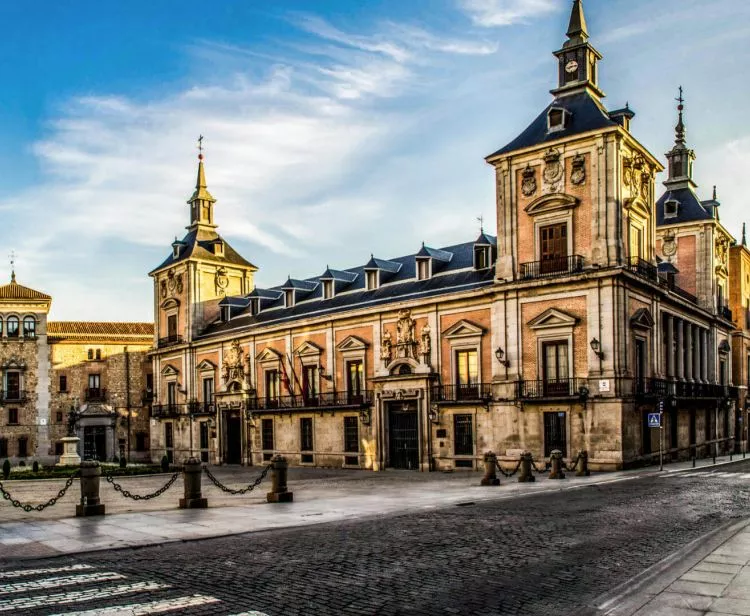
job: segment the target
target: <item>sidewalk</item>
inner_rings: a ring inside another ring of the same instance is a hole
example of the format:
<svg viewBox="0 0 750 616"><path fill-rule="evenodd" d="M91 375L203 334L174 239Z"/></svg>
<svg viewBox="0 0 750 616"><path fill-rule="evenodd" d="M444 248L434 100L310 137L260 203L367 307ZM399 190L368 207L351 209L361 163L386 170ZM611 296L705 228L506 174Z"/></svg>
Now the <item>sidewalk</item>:
<svg viewBox="0 0 750 616"><path fill-rule="evenodd" d="M615 593L597 606L603 616L725 616L750 615L750 519L726 526L688 546L659 565L628 583L628 587L620 594Z"/></svg>
<svg viewBox="0 0 750 616"><path fill-rule="evenodd" d="M502 485L497 487L479 487L480 473L431 474L406 472L322 471L318 474L290 469L289 489L294 492L294 503L267 505L264 496L269 486L266 482L248 496L239 497L223 494L203 477L203 494L209 500L209 510L181 510L176 508L182 489L182 480L157 500L135 502L122 498L103 480L100 492L107 509L106 517L74 518L73 506L78 497L77 486L73 485L64 502L41 513L24 513L0 498L0 539L1 559L37 557L158 544L173 541L185 541L265 530L358 519L493 500L509 499L541 493L568 490L661 474L656 466L644 469L598 474L580 478L569 472L565 480L555 481L538 474L536 483L519 484L516 477L509 479L501 477ZM44 501L60 487L56 481L7 482L6 489L25 494L23 500ZM169 476L160 475L146 478L121 478L122 486L135 492L146 492L165 483ZM213 469L224 482L237 487L255 478L260 469L246 469L229 471ZM664 470L669 473L692 470L691 462L671 464ZM697 468L711 467L711 459L698 461ZM716 466L729 463L729 457L717 459Z"/></svg>

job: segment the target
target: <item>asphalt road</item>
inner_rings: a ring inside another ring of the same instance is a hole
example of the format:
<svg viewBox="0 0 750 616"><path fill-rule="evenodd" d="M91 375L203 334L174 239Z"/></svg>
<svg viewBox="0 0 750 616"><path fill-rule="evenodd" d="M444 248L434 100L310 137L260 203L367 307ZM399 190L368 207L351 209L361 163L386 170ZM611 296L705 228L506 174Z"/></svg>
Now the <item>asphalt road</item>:
<svg viewBox="0 0 750 616"><path fill-rule="evenodd" d="M354 615L590 615L596 598L725 522L747 516L750 491L750 460L691 474L664 475L495 502L471 504L342 524L313 526L186 543L41 560L0 564L0 613L23 614L146 614L172 611L182 614L247 614L275 616Z"/></svg>

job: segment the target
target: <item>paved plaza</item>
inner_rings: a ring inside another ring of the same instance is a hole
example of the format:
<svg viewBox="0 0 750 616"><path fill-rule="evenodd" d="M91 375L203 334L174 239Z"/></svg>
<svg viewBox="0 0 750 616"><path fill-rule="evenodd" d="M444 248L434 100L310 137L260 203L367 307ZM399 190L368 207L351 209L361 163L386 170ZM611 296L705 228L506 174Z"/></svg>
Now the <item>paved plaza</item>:
<svg viewBox="0 0 750 616"><path fill-rule="evenodd" d="M522 485L508 479L498 488L479 488L479 474L359 473L293 471L289 480L296 502L280 505L261 504L262 494L243 499L236 506L220 506L220 494L205 490L212 506L207 510L123 512L96 519L19 520L0 524L0 613L39 614L249 614L274 616L331 614L384 615L459 614L615 616L748 614L744 587L750 531L745 529L750 482L750 459L692 470L675 464L662 474L653 469ZM120 531L124 533L118 551L97 543ZM247 469L224 474L238 485L246 482ZM63 536L63 544L43 545L52 531ZM712 604L731 611L710 612ZM132 482L164 480L154 477Z"/></svg>

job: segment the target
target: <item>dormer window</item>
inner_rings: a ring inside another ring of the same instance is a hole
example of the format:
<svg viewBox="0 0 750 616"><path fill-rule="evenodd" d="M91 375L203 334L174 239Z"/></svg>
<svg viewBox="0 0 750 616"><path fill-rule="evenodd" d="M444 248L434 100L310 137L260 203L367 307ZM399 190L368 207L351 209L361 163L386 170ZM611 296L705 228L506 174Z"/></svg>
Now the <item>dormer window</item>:
<svg viewBox="0 0 750 616"><path fill-rule="evenodd" d="M430 259L417 259L416 264L417 276L417 280L425 280L430 278Z"/></svg>
<svg viewBox="0 0 750 616"><path fill-rule="evenodd" d="M376 290L379 286L379 276L377 270L366 271L366 280L367 290Z"/></svg>
<svg viewBox="0 0 750 616"><path fill-rule="evenodd" d="M568 113L565 109L553 107L548 111L548 131L550 133L564 130L566 127Z"/></svg>
<svg viewBox="0 0 750 616"><path fill-rule="evenodd" d="M220 309L220 313L221 321L226 322L230 321L231 315L231 310L229 306L221 306Z"/></svg>
<svg viewBox="0 0 750 616"><path fill-rule="evenodd" d="M334 280L322 280L322 295L323 299L329 299L333 298L334 294Z"/></svg>
<svg viewBox="0 0 750 616"><path fill-rule="evenodd" d="M260 300L255 298L250 300L249 307L250 314L253 316L257 315L260 311L259 307L260 303Z"/></svg>
<svg viewBox="0 0 750 616"><path fill-rule="evenodd" d="M295 293L293 289L288 289L284 291L285 308L293 307L295 304Z"/></svg>
<svg viewBox="0 0 750 616"><path fill-rule="evenodd" d="M172 244L173 250L173 258L175 259L179 258L181 250L182 243L177 241L176 241Z"/></svg>
<svg viewBox="0 0 750 616"><path fill-rule="evenodd" d="M216 240L214 243L214 254L217 256L224 256L224 242L221 240Z"/></svg>
<svg viewBox="0 0 750 616"><path fill-rule="evenodd" d="M476 270L481 270L486 269L490 267L490 246L474 246L474 266Z"/></svg>
<svg viewBox="0 0 750 616"><path fill-rule="evenodd" d="M679 203L677 200L671 199L664 202L664 219L675 218L678 216L679 208Z"/></svg>

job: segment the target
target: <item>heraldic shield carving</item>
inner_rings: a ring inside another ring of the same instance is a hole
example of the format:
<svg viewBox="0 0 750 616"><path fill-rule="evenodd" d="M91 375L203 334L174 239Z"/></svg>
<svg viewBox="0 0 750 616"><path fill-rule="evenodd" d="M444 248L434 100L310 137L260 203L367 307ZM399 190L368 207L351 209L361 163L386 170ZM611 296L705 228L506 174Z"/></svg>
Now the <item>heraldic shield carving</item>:
<svg viewBox="0 0 750 616"><path fill-rule="evenodd" d="M238 340L234 340L231 344L229 349L224 357L222 367L222 377L226 385L233 382L243 383L245 378L244 357L244 353Z"/></svg>

